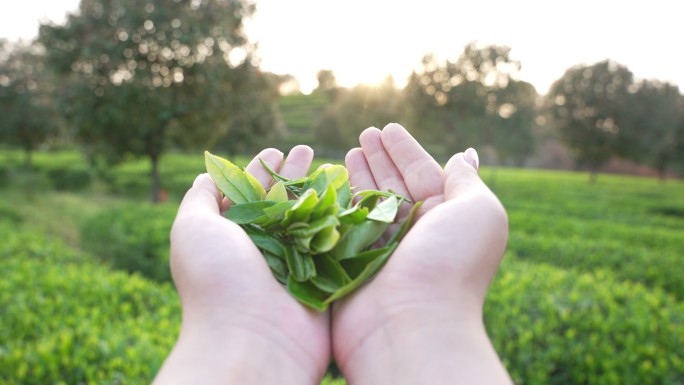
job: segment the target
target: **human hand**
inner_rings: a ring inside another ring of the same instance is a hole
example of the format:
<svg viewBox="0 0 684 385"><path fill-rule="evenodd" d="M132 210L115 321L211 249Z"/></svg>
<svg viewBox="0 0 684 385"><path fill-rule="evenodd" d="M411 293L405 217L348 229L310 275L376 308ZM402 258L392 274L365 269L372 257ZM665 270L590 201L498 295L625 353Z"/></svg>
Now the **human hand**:
<svg viewBox="0 0 684 385"><path fill-rule="evenodd" d="M360 136L361 148L351 150L346 157L351 183L360 190L369 189L392 190L424 204L418 212L418 220L403 239L385 266L371 282L333 306L333 353L340 368L349 382L355 384L448 383L509 383L510 379L491 346L482 322L482 308L488 287L499 265L507 240L507 216L500 202L479 178L477 154L473 149L453 156L443 170L431 156L398 124L390 124L381 131L374 128L367 129Z"/></svg>
<svg viewBox="0 0 684 385"><path fill-rule="evenodd" d="M222 197L208 174L201 174L196 180L182 201L171 232L171 268L183 309L183 321L179 340L155 380L155 384L220 383L267 383L318 384L330 360L329 314L310 310L298 303L274 278L261 253L242 229L221 215L232 204ZM313 152L308 146L298 146L292 149L284 162L282 153L274 149L265 149L245 168L267 188L272 178L258 161L262 158L271 168L287 178L297 178L305 176L311 164Z"/></svg>

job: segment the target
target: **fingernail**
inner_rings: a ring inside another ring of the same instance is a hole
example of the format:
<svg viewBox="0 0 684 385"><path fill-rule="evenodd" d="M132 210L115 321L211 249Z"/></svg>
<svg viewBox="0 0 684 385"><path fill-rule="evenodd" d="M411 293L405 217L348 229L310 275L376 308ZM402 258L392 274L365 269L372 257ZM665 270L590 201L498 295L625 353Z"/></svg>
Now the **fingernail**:
<svg viewBox="0 0 684 385"><path fill-rule="evenodd" d="M465 161L469 163L476 171L479 171L479 157L475 149L471 148L469 148L464 152L464 157Z"/></svg>

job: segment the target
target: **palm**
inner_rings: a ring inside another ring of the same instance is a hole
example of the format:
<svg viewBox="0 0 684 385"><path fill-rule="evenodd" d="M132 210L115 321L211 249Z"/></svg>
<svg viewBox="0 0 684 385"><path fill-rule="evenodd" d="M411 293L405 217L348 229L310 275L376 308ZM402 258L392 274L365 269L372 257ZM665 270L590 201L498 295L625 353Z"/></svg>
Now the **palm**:
<svg viewBox="0 0 684 385"><path fill-rule="evenodd" d="M489 280L476 279L483 275L491 277L493 273L490 261L483 257L493 241L486 239L492 232L480 232L483 226L500 226L501 218L490 214L501 210L498 201L483 184L471 186L471 176L462 177L452 168L442 169L402 127L391 124L382 131L368 130L361 135L362 150L352 150L346 158L352 184L362 189L391 189L416 201L424 201L418 220L402 241L382 271L356 294L336 306L333 315L334 354L342 368L368 336L382 331L393 322L420 314L426 322L431 317L448 310L459 301L469 301L462 293L466 292L461 283L476 282L467 292L476 292L483 299ZM409 320L419 325L421 320Z"/></svg>
<svg viewBox="0 0 684 385"><path fill-rule="evenodd" d="M199 192L213 195L212 200L184 200L172 232L172 266L174 276L184 307L194 307L198 314L210 313L235 327L271 340L291 358L298 360L301 367L312 368L312 378L321 374L328 365L330 353L328 314L312 311L298 303L274 277L260 252L242 229L220 215L221 207L226 208L230 202L221 201L221 196L213 183L207 183L206 188ZM310 149L296 147L282 166L282 154L274 150L264 150L246 168L266 186L270 178L257 160L261 158L286 177L295 178L303 176L310 166L311 156ZM213 210L196 210L186 205L201 204L196 202L213 202Z"/></svg>

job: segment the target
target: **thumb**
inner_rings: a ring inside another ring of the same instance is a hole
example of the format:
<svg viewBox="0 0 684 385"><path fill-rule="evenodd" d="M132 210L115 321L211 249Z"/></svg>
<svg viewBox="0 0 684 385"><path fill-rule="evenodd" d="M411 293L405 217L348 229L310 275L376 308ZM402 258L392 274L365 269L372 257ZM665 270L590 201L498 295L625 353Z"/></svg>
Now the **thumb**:
<svg viewBox="0 0 684 385"><path fill-rule="evenodd" d="M178 212L178 217L182 214L193 212L207 212L220 214L220 209L223 196L218 190L215 184L209 175L210 174L204 173L199 175L195 180L192 186L185 195L180 205Z"/></svg>
<svg viewBox="0 0 684 385"><path fill-rule="evenodd" d="M472 148L468 148L465 152L454 155L446 164L443 175L444 181L444 189L445 199L449 200L461 195L469 191L476 189L486 188L483 182L478 175L479 159L476 151Z"/></svg>

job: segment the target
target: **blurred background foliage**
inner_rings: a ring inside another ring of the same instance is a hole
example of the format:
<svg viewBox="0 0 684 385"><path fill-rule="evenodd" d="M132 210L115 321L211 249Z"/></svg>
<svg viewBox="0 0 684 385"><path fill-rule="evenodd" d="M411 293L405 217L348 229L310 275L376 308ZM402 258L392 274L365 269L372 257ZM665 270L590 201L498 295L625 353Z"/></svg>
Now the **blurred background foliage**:
<svg viewBox="0 0 684 385"><path fill-rule="evenodd" d="M242 23L256 11L253 3L243 0L82 0L78 12L70 15L64 24L44 24L33 42L0 41L0 318L0 382L9 384L82 383L123 384L149 383L175 340L179 324L179 308L168 271L168 233L180 198L204 167L202 152L209 149L242 165L261 148L275 146L284 151L299 143L312 145L322 162L340 163L363 129L399 121L441 162L470 146L479 149L483 177L509 210L511 232L507 256L487 301L485 321L498 351L517 384L684 384L684 289L681 258L684 251L684 183L684 98L676 85L653 79L636 79L626 64L609 60L570 67L545 95L517 77L522 64L510 55L511 47L471 43L445 61L427 52L402 88L391 76L376 85L338 86L333 70L320 69L317 88L310 94L302 94L293 75L262 72L255 54L257 42L247 41Z"/></svg>

